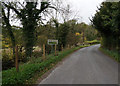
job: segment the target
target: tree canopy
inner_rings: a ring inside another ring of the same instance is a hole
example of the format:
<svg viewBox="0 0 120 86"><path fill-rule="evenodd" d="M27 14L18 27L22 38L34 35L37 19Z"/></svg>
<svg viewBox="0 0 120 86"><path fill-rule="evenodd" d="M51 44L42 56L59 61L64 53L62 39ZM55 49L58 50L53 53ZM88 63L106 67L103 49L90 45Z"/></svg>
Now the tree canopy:
<svg viewBox="0 0 120 86"><path fill-rule="evenodd" d="M120 29L120 23L119 18L120 20L120 14L119 16L120 12L120 1L119 3L117 2L103 2L102 4L95 15L92 20L92 22L94 26L101 34L103 39L102 43L104 43L101 45L109 49L118 49L118 48L120 49L118 46L119 46L118 40L120 40L119 37L120 39L120 33L119 35Z"/></svg>

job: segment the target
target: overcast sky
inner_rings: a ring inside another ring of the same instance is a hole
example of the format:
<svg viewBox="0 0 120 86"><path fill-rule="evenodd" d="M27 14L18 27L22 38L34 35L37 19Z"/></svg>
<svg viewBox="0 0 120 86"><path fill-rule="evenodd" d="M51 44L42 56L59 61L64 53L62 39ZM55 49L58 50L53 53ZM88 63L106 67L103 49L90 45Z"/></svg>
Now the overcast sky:
<svg viewBox="0 0 120 86"><path fill-rule="evenodd" d="M66 2L68 2L71 6L73 11L77 11L78 12L77 16L78 15L83 18L79 21L82 21L88 24L90 23L89 16L91 19L92 15L93 17L96 12L98 6L99 8L100 4L105 0L66 0Z"/></svg>

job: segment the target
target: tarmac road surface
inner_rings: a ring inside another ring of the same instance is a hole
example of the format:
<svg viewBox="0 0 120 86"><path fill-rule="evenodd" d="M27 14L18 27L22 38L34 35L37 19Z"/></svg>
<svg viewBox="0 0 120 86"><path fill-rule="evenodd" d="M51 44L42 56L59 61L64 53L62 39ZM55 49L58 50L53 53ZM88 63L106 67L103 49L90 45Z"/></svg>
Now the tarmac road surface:
<svg viewBox="0 0 120 86"><path fill-rule="evenodd" d="M98 50L98 48L101 46L99 45L94 45L89 47L83 48L77 51L72 54L59 66L52 71L48 76L48 77L41 81L40 84L118 84L118 63Z"/></svg>

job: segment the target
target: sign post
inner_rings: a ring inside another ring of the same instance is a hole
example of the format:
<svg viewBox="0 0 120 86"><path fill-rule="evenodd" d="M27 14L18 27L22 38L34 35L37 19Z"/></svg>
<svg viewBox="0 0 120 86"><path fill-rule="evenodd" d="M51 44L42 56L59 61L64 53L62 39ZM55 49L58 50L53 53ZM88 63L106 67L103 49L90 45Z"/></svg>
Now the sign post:
<svg viewBox="0 0 120 86"><path fill-rule="evenodd" d="M55 46L55 57L57 55L56 52L56 43Z"/></svg>
<svg viewBox="0 0 120 86"><path fill-rule="evenodd" d="M69 43L68 45L68 50L69 48Z"/></svg>
<svg viewBox="0 0 120 86"><path fill-rule="evenodd" d="M45 60L45 44L43 44L43 60Z"/></svg>
<svg viewBox="0 0 120 86"><path fill-rule="evenodd" d="M53 45L55 45L55 56L56 54L56 49L58 44L58 40L48 39L48 45L51 45L52 47L52 52L53 50Z"/></svg>
<svg viewBox="0 0 120 86"><path fill-rule="evenodd" d="M61 45L61 51L63 51L63 45Z"/></svg>
<svg viewBox="0 0 120 86"><path fill-rule="evenodd" d="M48 45L58 45L58 40L56 40L48 39Z"/></svg>

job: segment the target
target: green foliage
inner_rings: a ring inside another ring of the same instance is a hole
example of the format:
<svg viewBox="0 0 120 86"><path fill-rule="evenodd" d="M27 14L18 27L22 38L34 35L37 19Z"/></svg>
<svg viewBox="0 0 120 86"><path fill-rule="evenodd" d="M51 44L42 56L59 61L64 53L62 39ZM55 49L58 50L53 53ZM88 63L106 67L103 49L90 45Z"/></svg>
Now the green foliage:
<svg viewBox="0 0 120 86"><path fill-rule="evenodd" d="M41 25L35 29L37 29L37 36L38 36L36 45L41 46L44 44L47 44L47 40L50 39L55 39L55 34L56 28L52 27L51 23L47 23L49 24L43 25L45 26Z"/></svg>
<svg viewBox="0 0 120 86"><path fill-rule="evenodd" d="M84 43L88 44L92 44L90 45L94 44L98 44L102 43L98 40L94 40L90 41L87 41Z"/></svg>
<svg viewBox="0 0 120 86"><path fill-rule="evenodd" d="M120 30L120 26L119 28L120 22L120 21L117 20L120 18L119 14L120 12L119 8L120 4L120 3L114 2L103 2L101 6L95 15L92 20L93 24L97 30L101 33L103 41L102 39L102 46L108 49L112 50L116 50L120 49L120 47L118 47L119 45L119 43L118 43L120 39L119 40L120 36L119 34Z"/></svg>
<svg viewBox="0 0 120 86"><path fill-rule="evenodd" d="M43 44L47 44L47 42L48 38L44 35L40 35L39 37L38 35L37 45L42 46Z"/></svg>
<svg viewBox="0 0 120 86"><path fill-rule="evenodd" d="M67 45L74 46L72 45L77 45L80 41L80 37L82 36L76 36L74 33L70 32L69 32L66 39L67 43Z"/></svg>
<svg viewBox="0 0 120 86"><path fill-rule="evenodd" d="M59 49L61 49L61 45L63 45L64 48L66 45L66 38L69 31L69 25L66 21L65 23L60 25L59 29L58 38L59 44L58 42L59 46Z"/></svg>
<svg viewBox="0 0 120 86"><path fill-rule="evenodd" d="M85 30L85 34L86 40L91 41L97 39L99 37L98 34L97 30L92 27L93 26L88 26Z"/></svg>
<svg viewBox="0 0 120 86"><path fill-rule="evenodd" d="M2 53L2 69L4 70L14 67L14 63L13 54L11 50L7 49L8 50L3 50Z"/></svg>
<svg viewBox="0 0 120 86"><path fill-rule="evenodd" d="M117 61L120 62L120 53L117 51L109 50L105 48L100 48L101 51L110 56Z"/></svg>
<svg viewBox="0 0 120 86"><path fill-rule="evenodd" d="M76 22L78 21L74 20L70 20L61 24L55 19L50 19L49 23L48 21L46 25L41 25L38 27L37 28L37 37L38 35L36 46L38 46L42 47L43 44L47 44L47 40L50 39L55 39L59 41L58 44L59 42L57 49L61 50L61 46L63 45L63 47L67 47L68 45L70 46L74 46L74 45L76 46L81 43L83 42L83 31L84 33L84 38L85 42L87 40L93 40L98 38L98 32L90 25L88 25L84 23L80 23L80 24ZM51 46L46 45L47 49L46 47L47 51L45 51L49 53L51 49ZM81 35L76 35L76 33L78 33Z"/></svg>
<svg viewBox="0 0 120 86"><path fill-rule="evenodd" d="M52 46L51 48L51 46L47 44L47 40L50 39L55 39L55 34L56 28L52 27L51 23L48 22L46 25L41 25L35 29L37 29L37 37L36 46L38 46L42 48L44 43L45 45L46 43L46 53L49 54L50 54Z"/></svg>
<svg viewBox="0 0 120 86"><path fill-rule="evenodd" d="M69 26L68 30L69 28L68 33L66 37L66 44L72 46L76 45L75 46L80 42L80 37L81 37L79 32L77 28L77 22L76 24L77 21L73 19L74 20L70 20L67 22ZM75 34L78 33L78 35Z"/></svg>
<svg viewBox="0 0 120 86"><path fill-rule="evenodd" d="M7 49L3 49L1 50L2 54L2 70L7 70L13 67L15 67L15 60L12 48L5 48ZM20 52L20 48L18 51L19 62L26 62L27 60L26 56L25 58L25 53L24 52Z"/></svg>
<svg viewBox="0 0 120 86"><path fill-rule="evenodd" d="M36 58L35 59L42 56L42 51L33 51L32 57Z"/></svg>
<svg viewBox="0 0 120 86"><path fill-rule="evenodd" d="M21 85L27 83L27 79L28 80L33 77L36 73L37 72L41 73L42 74L47 71L46 69L49 69L47 70L51 69L53 66L53 64L56 64L60 61L66 56L76 50L83 47L87 47L85 46L82 46L78 47L68 50L60 52L58 56L49 55L46 60L41 62L41 56L40 58L32 59L31 60L31 61L22 65L20 65L20 69L19 70L21 71L17 72L16 72L15 68L10 69L2 72L2 76L3 76L2 82L3 86L7 84L19 84Z"/></svg>
<svg viewBox="0 0 120 86"><path fill-rule="evenodd" d="M23 39L24 38L23 35L22 29L20 29L16 27L11 27L13 28L13 32L15 37L16 43L16 45L23 46L25 45L25 43Z"/></svg>
<svg viewBox="0 0 120 86"><path fill-rule="evenodd" d="M94 27L91 26L93 25L88 25L83 22L81 23L79 23L75 25L74 33L75 32L79 32L81 35L80 39L82 40L81 42L83 42L83 36L84 36L84 41L88 40L86 41L90 41L95 40L100 38L100 36L97 31ZM86 40L85 40L85 39L86 39Z"/></svg>
<svg viewBox="0 0 120 86"><path fill-rule="evenodd" d="M5 34L7 34L7 38L8 36L9 38L10 39L13 50L13 55L15 52L15 48L16 44L15 41L15 37L13 33L11 24L10 23L10 8L7 7L7 12L4 11L6 10L2 8L2 20L3 18L2 27L3 31L4 31L6 31L2 33ZM4 45L3 43L3 47L7 47ZM4 8L3 4L2 5ZM10 6L10 3L9 4ZM6 8L6 7L5 6L5 8ZM5 29L6 30L4 30L4 29ZM5 43L5 40L4 41Z"/></svg>
<svg viewBox="0 0 120 86"><path fill-rule="evenodd" d="M49 5L51 4L47 1L43 2L45 1L41 1L40 9L37 8L38 2L24 2L26 3L24 7L22 8L19 6L22 4L17 3L19 4L12 3L8 3L10 4L4 3L4 4L7 8L12 9L17 15L17 16L20 20L23 26L22 30L23 32L23 38L25 43L25 47L26 57L31 57L33 49L34 44L35 46L36 36L36 27L38 22L41 18L40 14L45 10L48 8L52 8L53 7ZM20 9L15 8L17 7Z"/></svg>
<svg viewBox="0 0 120 86"><path fill-rule="evenodd" d="M1 44L3 49L12 47L11 40L10 41L9 37L6 37L2 36L2 44Z"/></svg>

